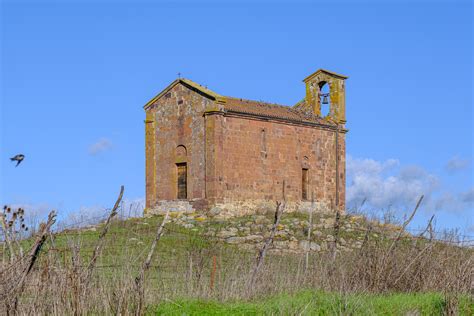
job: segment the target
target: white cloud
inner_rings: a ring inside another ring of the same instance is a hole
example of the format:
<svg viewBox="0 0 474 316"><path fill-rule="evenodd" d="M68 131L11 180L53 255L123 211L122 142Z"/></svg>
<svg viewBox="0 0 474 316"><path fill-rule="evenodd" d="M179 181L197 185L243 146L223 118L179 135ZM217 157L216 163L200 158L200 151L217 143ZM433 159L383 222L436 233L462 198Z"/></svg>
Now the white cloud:
<svg viewBox="0 0 474 316"><path fill-rule="evenodd" d="M440 179L435 175L418 166L401 166L397 159L389 159L385 161L378 161L371 159L359 159L348 156L347 161L347 205L349 209L358 207L364 200L366 205L379 210L388 208L401 210L413 207L420 196L425 196L422 206L424 210L432 212L440 211L449 212L460 212L469 209L473 209L474 199L474 188L465 192L457 193L444 190Z"/></svg>
<svg viewBox="0 0 474 316"><path fill-rule="evenodd" d="M449 172L453 173L454 172L463 170L468 168L470 164L470 160L466 159L463 159L457 156L454 156L449 160L445 166L445 169Z"/></svg>
<svg viewBox="0 0 474 316"><path fill-rule="evenodd" d="M437 211L462 212L467 210L470 211L474 211L474 187L464 192L446 192L448 191L441 192L434 198L432 200L430 206L432 210Z"/></svg>
<svg viewBox="0 0 474 316"><path fill-rule="evenodd" d="M389 159L384 162L380 162L372 159L363 158L365 159L354 159L348 154L347 161L347 172L353 175L368 174L377 174L390 169L399 165L399 161L395 159Z"/></svg>
<svg viewBox="0 0 474 316"><path fill-rule="evenodd" d="M474 202L474 187L465 192L462 192L460 195L462 201L466 203L470 203L472 205Z"/></svg>
<svg viewBox="0 0 474 316"><path fill-rule="evenodd" d="M390 159L381 162L371 159L355 159L348 155L347 164L347 173L348 177L347 196L348 206L360 204L364 200L371 206L376 208L397 207L402 207L413 204L422 195L429 196L437 186L438 182L437 177L416 166L410 166L399 168L399 161L395 159Z"/></svg>
<svg viewBox="0 0 474 316"><path fill-rule="evenodd" d="M103 138L105 137L101 138L96 142L94 144L90 145L88 151L90 155L96 155L100 153L108 150L112 148L112 142L107 138Z"/></svg>

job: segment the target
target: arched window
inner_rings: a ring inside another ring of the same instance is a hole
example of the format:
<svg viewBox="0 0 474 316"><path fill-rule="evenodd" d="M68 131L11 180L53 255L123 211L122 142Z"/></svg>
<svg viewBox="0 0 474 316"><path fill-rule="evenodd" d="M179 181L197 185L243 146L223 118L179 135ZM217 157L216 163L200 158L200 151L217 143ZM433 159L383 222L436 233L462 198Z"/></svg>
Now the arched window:
<svg viewBox="0 0 474 316"><path fill-rule="evenodd" d="M322 117L326 117L330 112L330 105L331 107L330 100L330 88L329 84L324 81L320 83L320 91L319 96L320 100L319 101L321 108L321 115Z"/></svg>
<svg viewBox="0 0 474 316"><path fill-rule="evenodd" d="M176 159L179 160L186 160L187 152L187 150L185 146L183 145L178 145L176 149Z"/></svg>

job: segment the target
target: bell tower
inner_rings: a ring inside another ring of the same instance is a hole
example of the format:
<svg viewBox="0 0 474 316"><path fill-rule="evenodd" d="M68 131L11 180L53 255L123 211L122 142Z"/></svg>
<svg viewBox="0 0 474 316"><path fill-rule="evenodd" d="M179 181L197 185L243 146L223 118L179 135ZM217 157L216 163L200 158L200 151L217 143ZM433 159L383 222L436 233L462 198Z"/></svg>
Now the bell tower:
<svg viewBox="0 0 474 316"><path fill-rule="evenodd" d="M313 113L321 117L322 115L321 106L327 104L329 105L329 112L325 118L332 119L335 123L343 125L346 123L345 106L345 86L344 82L348 77L329 71L323 69L319 69L314 73L304 79L303 81L306 85L306 105L312 109ZM329 88L329 92L325 94L321 91L326 84Z"/></svg>

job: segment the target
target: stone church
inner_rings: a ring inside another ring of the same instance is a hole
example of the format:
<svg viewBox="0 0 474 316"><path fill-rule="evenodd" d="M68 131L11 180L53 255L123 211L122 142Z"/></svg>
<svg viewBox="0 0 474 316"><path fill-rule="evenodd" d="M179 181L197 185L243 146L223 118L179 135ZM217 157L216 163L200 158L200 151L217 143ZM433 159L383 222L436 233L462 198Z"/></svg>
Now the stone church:
<svg viewBox="0 0 474 316"><path fill-rule="evenodd" d="M312 206L321 211L337 210L344 211L345 205L345 96L345 76L321 69L302 80L306 87L305 98L292 106L287 106L221 95L188 79L178 78L144 106L146 113L145 126L146 176L146 214L160 213L167 210L178 211L207 210L214 214L231 214L242 215L274 209L276 200L286 199L288 211L305 210Z"/></svg>

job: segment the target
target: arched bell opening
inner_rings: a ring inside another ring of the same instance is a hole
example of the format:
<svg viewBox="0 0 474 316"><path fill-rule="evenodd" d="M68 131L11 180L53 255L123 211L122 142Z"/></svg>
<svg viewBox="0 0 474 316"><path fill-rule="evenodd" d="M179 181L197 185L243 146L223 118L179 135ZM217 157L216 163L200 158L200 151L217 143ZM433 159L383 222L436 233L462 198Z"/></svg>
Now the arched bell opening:
<svg viewBox="0 0 474 316"><path fill-rule="evenodd" d="M329 83L322 81L319 85L319 102L321 110L321 116L324 117L328 116L330 113L330 106L331 108L330 99L330 88Z"/></svg>

